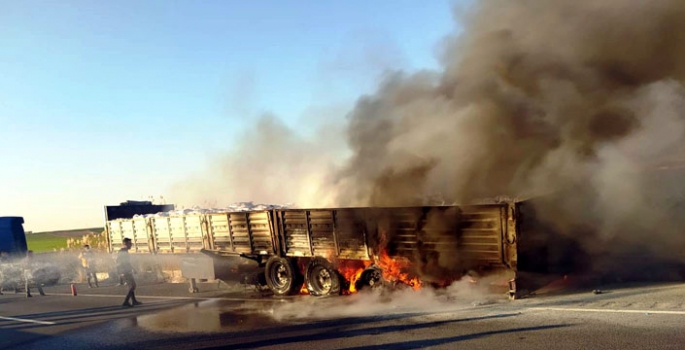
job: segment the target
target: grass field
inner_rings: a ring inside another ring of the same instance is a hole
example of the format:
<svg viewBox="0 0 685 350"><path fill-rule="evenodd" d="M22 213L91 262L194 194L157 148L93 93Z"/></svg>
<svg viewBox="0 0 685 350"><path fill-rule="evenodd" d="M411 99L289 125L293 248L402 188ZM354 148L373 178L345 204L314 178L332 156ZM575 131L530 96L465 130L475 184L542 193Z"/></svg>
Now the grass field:
<svg viewBox="0 0 685 350"><path fill-rule="evenodd" d="M59 251L62 248L67 248L67 241L68 237L59 236L49 233L37 233L35 234L31 234L26 236L27 239L28 249L33 251L37 253L44 252L50 252L55 249Z"/></svg>
<svg viewBox="0 0 685 350"><path fill-rule="evenodd" d="M67 248L67 240L70 238L81 238L85 235L91 232L98 233L102 232L103 228L89 228L87 229L80 229L57 231L46 232L27 234L26 236L28 248L36 253L45 252L51 252L55 250L59 251L62 248Z"/></svg>

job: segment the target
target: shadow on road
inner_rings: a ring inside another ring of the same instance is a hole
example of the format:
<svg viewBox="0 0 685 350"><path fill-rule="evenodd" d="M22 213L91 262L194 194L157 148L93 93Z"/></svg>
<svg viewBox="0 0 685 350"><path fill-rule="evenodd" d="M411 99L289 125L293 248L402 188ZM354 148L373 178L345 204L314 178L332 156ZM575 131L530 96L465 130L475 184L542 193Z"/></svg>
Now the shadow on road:
<svg viewBox="0 0 685 350"><path fill-rule="evenodd" d="M559 300L558 298L552 298L542 297L538 299L529 299L531 304L537 307L556 306L567 306L590 302L595 303L604 301L608 302L619 299L629 297L647 295L669 290L672 289L682 288L682 285L678 284L670 284L668 285L663 285L651 286L651 288L644 286L641 288L632 290L627 287L622 289L618 288L611 290L603 290L601 294L593 295L588 291L579 292L571 294L562 294L566 299Z"/></svg>
<svg viewBox="0 0 685 350"><path fill-rule="evenodd" d="M470 340L490 336L502 334L536 331L546 330L567 327L571 325L549 325L547 326L543 326L519 328L484 332L458 336L436 339L419 340L415 341L390 343L368 346L346 348L343 350L371 350L394 349L416 349L425 347L442 345L456 342Z"/></svg>
<svg viewBox="0 0 685 350"><path fill-rule="evenodd" d="M386 321L377 316L373 317L357 317L357 322L331 321L329 328L317 333L311 333L314 327L321 329L321 324L310 324L271 329L266 332L264 330L252 332L243 332L239 335L235 333L203 335L202 340L216 342L226 341L232 347L237 347L243 349L275 346L292 343L327 340L361 336L370 335L377 335L385 333L400 332L428 328L457 323L478 321L492 319L515 317L519 313L513 313L458 319L397 325L393 325L356 329L349 329L358 327L361 323L365 323ZM262 337L266 334L271 335L289 333L291 332L300 334L289 336L282 336L263 340L243 342L235 342L241 337ZM159 340L152 342L142 342L130 345L144 349L150 346L162 346ZM170 345L178 345L187 341L191 344L198 340L191 337L190 339L166 339ZM216 347L216 349L221 349L228 345ZM300 333L310 331L304 335ZM206 349L214 349L212 346Z"/></svg>
<svg viewBox="0 0 685 350"><path fill-rule="evenodd" d="M132 308L125 309L120 306L112 306L88 308L66 311L61 311L29 314L13 316L13 317L22 319L46 321L55 322L61 326L101 320L108 321L132 317L135 315L169 309L187 303L183 301L170 301L151 304L146 304ZM29 329L49 327L50 325L27 323L6 322L6 324L0 323L0 329L25 330Z"/></svg>

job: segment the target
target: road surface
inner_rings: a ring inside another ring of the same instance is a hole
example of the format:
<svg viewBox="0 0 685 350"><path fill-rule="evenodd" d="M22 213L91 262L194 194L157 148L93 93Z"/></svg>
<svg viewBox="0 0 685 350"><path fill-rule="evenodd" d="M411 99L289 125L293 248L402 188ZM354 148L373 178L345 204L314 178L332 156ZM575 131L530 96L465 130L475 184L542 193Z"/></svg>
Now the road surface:
<svg viewBox="0 0 685 350"><path fill-rule="evenodd" d="M482 296L477 293L455 290L445 293L403 291L389 294L372 294L333 298L296 297L283 299L261 298L237 289L218 291L212 285L202 285L203 292L189 298L183 285L159 284L141 287L143 306L125 310L119 306L125 292L122 287L105 287L95 290L79 289L82 293L75 297L68 294L66 287L48 288L48 296L27 299L20 295L0 295L0 348L5 349L143 349L245 348L250 349L411 349L422 348L445 349L680 349L685 342L682 325L685 321L685 284L662 284L608 287L599 294L588 291L558 295L542 295L511 302L500 296Z"/></svg>

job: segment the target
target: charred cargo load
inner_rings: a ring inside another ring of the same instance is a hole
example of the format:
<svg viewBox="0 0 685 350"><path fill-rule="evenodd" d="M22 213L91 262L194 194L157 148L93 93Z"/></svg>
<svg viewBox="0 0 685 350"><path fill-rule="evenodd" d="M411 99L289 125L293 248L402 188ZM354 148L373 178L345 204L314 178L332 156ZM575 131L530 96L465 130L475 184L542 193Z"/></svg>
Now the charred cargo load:
<svg viewBox="0 0 685 350"><path fill-rule="evenodd" d="M390 283L418 288L421 284L445 286L469 273L502 272L511 283L507 289L512 296L516 293L514 280L517 267L517 238L516 204L372 208L282 209L254 211L151 215L132 215L128 218L118 218L106 221L110 250L118 249L124 237L133 240L132 253L180 255L185 278L224 279L246 279L268 286L277 296L305 292L315 295L342 294ZM247 279L233 262L237 259L252 261L258 273ZM152 214L151 208L143 208L142 214Z"/></svg>

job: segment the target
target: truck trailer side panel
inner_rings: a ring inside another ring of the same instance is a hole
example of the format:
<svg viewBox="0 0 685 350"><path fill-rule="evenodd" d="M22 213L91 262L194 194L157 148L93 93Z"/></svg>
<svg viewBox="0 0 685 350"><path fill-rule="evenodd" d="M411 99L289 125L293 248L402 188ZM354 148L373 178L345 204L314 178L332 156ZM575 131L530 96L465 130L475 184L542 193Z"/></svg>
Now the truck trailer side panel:
<svg viewBox="0 0 685 350"><path fill-rule="evenodd" d="M242 255L271 255L275 254L274 245L272 214L268 211L257 211L255 212L211 213L205 215L206 225L206 230L205 234L208 242L204 248L227 254Z"/></svg>
<svg viewBox="0 0 685 350"><path fill-rule="evenodd" d="M240 257L249 258L261 266L270 258L285 257L297 262L300 270L316 257L327 259L335 269L339 263L348 264L350 260L364 261L363 266L381 266L383 259L397 259L410 262L409 272L428 282L441 284L447 281L461 278L466 271L502 269L515 273L517 260L516 215L514 206L509 204L496 205L403 207L385 208L278 209L263 211L175 215L113 220L108 225L112 247L116 247L124 237L133 238L136 253L176 254L190 258L201 251L215 257L214 268L222 257ZM201 275L210 270L200 268L195 259L185 265L188 270L204 271ZM214 273L225 275L221 269L217 268Z"/></svg>
<svg viewBox="0 0 685 350"><path fill-rule="evenodd" d="M118 219L107 222L107 230L109 238L109 242L111 246L110 250L115 250L122 246L123 238L131 238L133 245L132 252L149 253L152 246L149 240L148 224L148 220L144 218L134 218L132 219Z"/></svg>
<svg viewBox="0 0 685 350"><path fill-rule="evenodd" d="M275 212L278 219L280 233L283 243L284 256L293 257L312 257L317 256L340 259L360 259L365 260L369 259L366 237L366 228L363 224L364 209L318 209L316 210L279 210Z"/></svg>
<svg viewBox="0 0 685 350"><path fill-rule="evenodd" d="M497 205L393 208L356 208L266 211L199 214L113 220L108 222L110 240L113 247L120 246L124 236L134 240L135 252L182 253L196 253L203 249L237 255L280 255L292 257L308 257L321 256L340 259L358 259L367 260L380 249L387 249L390 255L412 257L422 253L445 254L458 254L460 260L473 264L494 267L515 268L516 252L515 219L511 205Z"/></svg>

